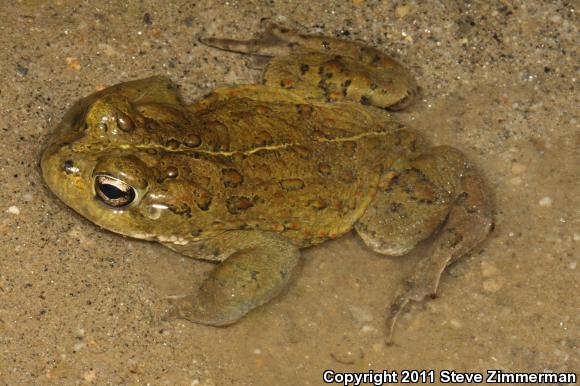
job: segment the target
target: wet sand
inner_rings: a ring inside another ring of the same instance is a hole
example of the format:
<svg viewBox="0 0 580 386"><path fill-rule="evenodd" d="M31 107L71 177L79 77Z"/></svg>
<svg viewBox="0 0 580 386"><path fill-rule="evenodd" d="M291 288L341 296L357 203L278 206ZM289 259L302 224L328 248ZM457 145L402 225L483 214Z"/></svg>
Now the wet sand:
<svg viewBox="0 0 580 386"><path fill-rule="evenodd" d="M480 372L494 368L506 371L561 372L580 370L579 180L578 13L569 2L500 1L454 2L343 1L331 2L175 2L169 5L151 1L133 2L127 6L81 1L27 1L0 4L0 78L0 152L0 385L98 384L221 385L321 384L324 369L340 371L451 369ZM306 251L298 274L285 294L230 328L212 328L181 321L160 321L167 295L187 292L198 284L211 265L179 256L160 245L127 239L100 229L62 205L43 185L38 166L41 148L67 108L77 99L107 85L157 74L167 75L183 86L184 100L193 100L220 84L254 82L260 77L242 56L210 49L197 43L196 36L216 35L244 38L258 31L261 17L276 17L307 32L359 39L392 54L412 70L422 88L422 99L396 118L423 132L433 144L448 144L464 150L484 174L495 206L495 229L488 239L444 275L438 299L414 305L398 322L394 346L384 346L384 318L387 305L426 249L424 245L406 257L386 258L370 252L354 234Z"/></svg>

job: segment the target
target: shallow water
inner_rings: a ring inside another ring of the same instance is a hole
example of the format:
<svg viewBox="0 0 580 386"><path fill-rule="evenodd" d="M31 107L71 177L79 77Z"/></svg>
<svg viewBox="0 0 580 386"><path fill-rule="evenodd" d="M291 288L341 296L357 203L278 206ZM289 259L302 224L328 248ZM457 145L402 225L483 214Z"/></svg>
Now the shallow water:
<svg viewBox="0 0 580 386"><path fill-rule="evenodd" d="M0 76L0 129L2 133L0 171L0 384L121 384L246 385L291 384L294 379L306 385L321 384L324 369L365 372L369 369L450 369L481 372L493 368L509 371L580 371L579 205L578 48L577 13L568 2L483 1L474 3L346 1L342 2L178 2L162 6L152 1L134 2L127 6L63 0L50 2L24 1L0 4ZM210 265L181 257L157 244L130 240L97 228L61 204L43 185L38 168L40 149L70 104L99 87L155 74L166 74L182 85L185 100L192 100L220 84L256 81L260 75L240 56L213 50L196 43L196 35L218 35L245 38L258 30L261 17L280 17L289 25L301 25L305 31L362 39L392 54L411 68L422 88L422 100L397 118L422 132L434 144L448 144L464 150L484 174L495 206L495 229L488 239L444 275L438 299L414 305L398 322L394 346L384 346L384 310L427 246L401 258L386 258L371 252L353 235L305 251L301 267L287 293L230 328L211 328L184 322L160 322L165 296L194 288Z"/></svg>

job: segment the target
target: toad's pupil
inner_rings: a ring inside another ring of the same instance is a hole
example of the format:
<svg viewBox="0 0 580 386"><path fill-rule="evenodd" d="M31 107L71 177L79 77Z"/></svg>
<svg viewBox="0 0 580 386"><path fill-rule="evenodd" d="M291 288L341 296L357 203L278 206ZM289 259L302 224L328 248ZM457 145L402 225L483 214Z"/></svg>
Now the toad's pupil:
<svg viewBox="0 0 580 386"><path fill-rule="evenodd" d="M126 197L130 194L127 193L129 192L123 191L115 186L108 184L102 184L99 186L99 190L108 198L112 200L121 198Z"/></svg>

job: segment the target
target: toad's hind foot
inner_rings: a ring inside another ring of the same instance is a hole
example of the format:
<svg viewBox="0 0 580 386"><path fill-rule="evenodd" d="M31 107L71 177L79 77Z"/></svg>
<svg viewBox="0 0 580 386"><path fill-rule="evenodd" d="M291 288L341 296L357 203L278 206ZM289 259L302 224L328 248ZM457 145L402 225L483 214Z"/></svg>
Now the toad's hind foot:
<svg viewBox="0 0 580 386"><path fill-rule="evenodd" d="M431 149L410 161L396 162L389 171L385 174L381 189L355 228L364 241L377 252L390 255L407 253L419 242L434 234L435 237L430 254L419 261L412 276L407 280L405 288L396 296L388 312L386 327L387 332L386 340L389 345L392 341L394 327L398 317L406 306L412 301L418 302L429 296L434 297L442 274L447 266L465 255L484 239L490 231L492 223L491 211L480 176L461 152L449 147L442 146Z"/></svg>
<svg viewBox="0 0 580 386"><path fill-rule="evenodd" d="M386 343L391 345L395 326L398 317L410 301L418 302L428 297L435 298L440 279L446 267L466 254L484 239L492 228L492 221L489 213L485 213L487 208L483 207L477 208L473 207L467 208L458 203L452 208L447 221L434 244L431 256L420 261L412 277L408 280L404 289L395 299L389 309L386 320Z"/></svg>
<svg viewBox="0 0 580 386"><path fill-rule="evenodd" d="M269 57L283 56L292 54L297 48L296 40L300 35L296 32L272 22L267 19L263 19L261 23L264 30L257 38L246 40L238 40L225 38L207 37L201 37L199 40L201 43L214 48L232 52Z"/></svg>
<svg viewBox="0 0 580 386"><path fill-rule="evenodd" d="M393 331L397 318L410 301L420 301L429 296L435 297L441 276L447 266L464 256L486 238L493 226L491 207L485 195L482 181L479 175L461 153L451 148L441 147L435 150L448 166L439 165L439 170L447 170L454 186L454 199L446 221L438 233L432 247L431 255L420 261L413 275L407 282L406 288L398 295L390 308L386 324L386 344L392 344Z"/></svg>
<svg viewBox="0 0 580 386"><path fill-rule="evenodd" d="M357 42L338 39L329 37L303 34L272 22L264 21L265 30L260 38L247 40L235 40L223 38L204 38L199 40L204 44L223 50L273 58L267 66L263 76L264 84L274 87L280 87L291 90L308 98L323 100L328 102L348 100L391 110L400 110L412 102L417 92L417 87L410 73L399 63L379 50Z"/></svg>

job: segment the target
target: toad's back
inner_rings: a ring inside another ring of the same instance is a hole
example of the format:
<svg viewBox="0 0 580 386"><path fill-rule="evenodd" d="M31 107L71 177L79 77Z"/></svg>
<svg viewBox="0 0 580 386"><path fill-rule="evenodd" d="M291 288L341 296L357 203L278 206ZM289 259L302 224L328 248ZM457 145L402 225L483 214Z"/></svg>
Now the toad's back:
<svg viewBox="0 0 580 386"><path fill-rule="evenodd" d="M171 117L172 126L148 128L151 132L141 135L142 139L158 137L162 143L144 145L139 157L156 170L180 169L180 176L163 182L170 202L166 203L173 212L187 218L201 233L231 229L257 229L281 232L298 245L308 245L335 237L351 229L353 224L364 212L373 197L381 173L414 137L409 132L400 130L383 111L349 103L330 104L307 101L287 91L252 85L218 90L192 107L193 115L173 112L183 118ZM158 105L146 105L138 108L147 121L149 115L161 125L166 126L159 118ZM158 152L155 157L147 156L155 146ZM154 130L162 130L163 134L157 136Z"/></svg>

